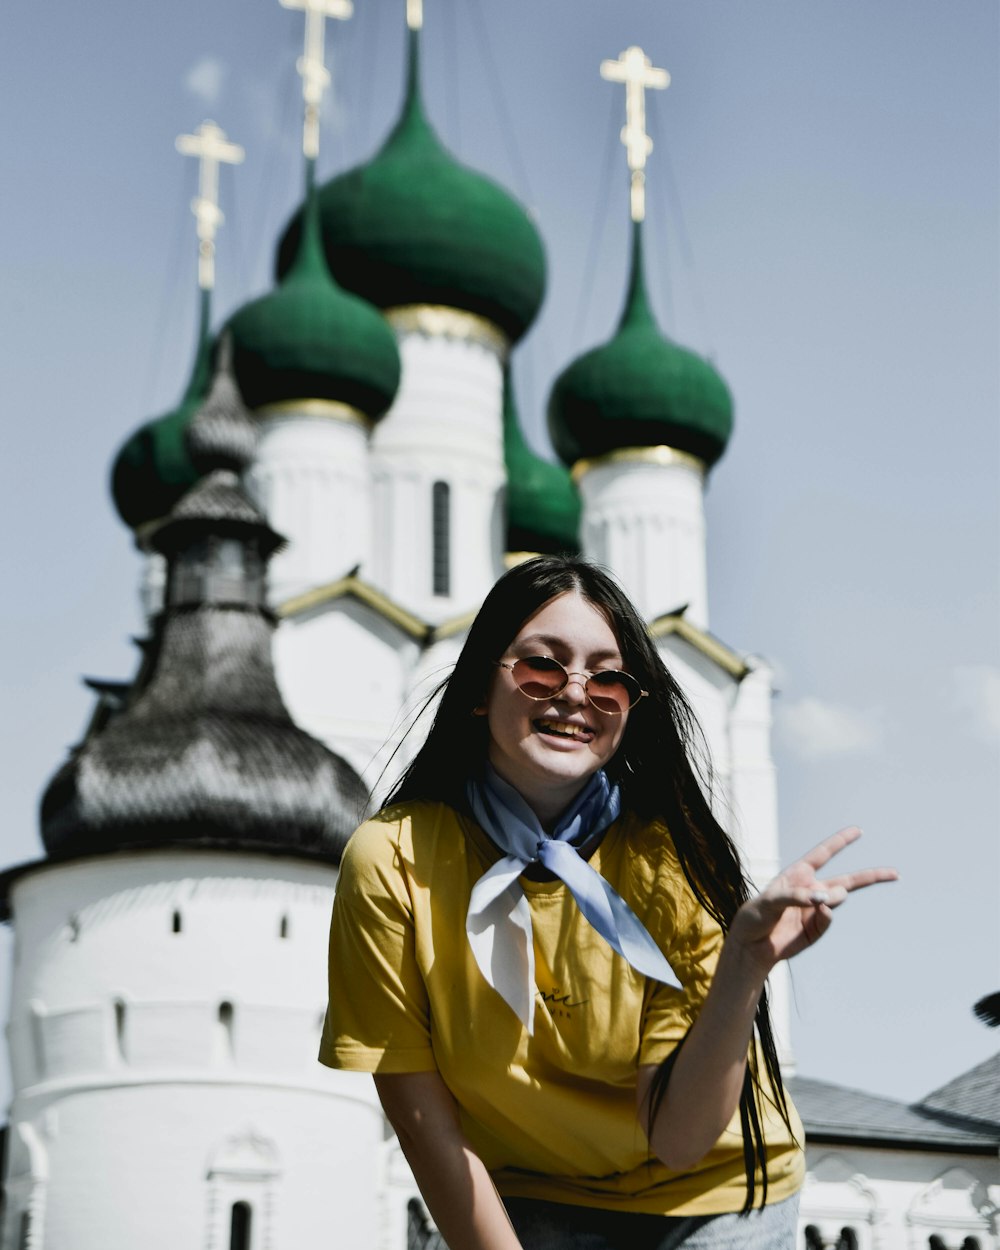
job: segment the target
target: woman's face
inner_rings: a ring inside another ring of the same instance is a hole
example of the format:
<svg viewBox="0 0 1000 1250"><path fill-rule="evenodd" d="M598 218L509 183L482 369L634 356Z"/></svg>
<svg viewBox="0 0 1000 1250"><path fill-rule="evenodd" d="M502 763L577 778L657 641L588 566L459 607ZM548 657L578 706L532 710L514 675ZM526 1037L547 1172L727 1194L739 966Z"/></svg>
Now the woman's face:
<svg viewBox="0 0 1000 1250"><path fill-rule="evenodd" d="M587 699L583 677L602 669L621 669L624 664L617 639L603 613L575 591L557 595L526 620L499 660L509 664L520 658L542 655L558 660L572 675L564 691L541 702L528 697L518 688L509 669L498 667L492 677L485 704L476 711L488 717L489 736L488 759L499 775L521 793L543 823L553 820L578 794L592 775L612 758L622 739L629 714L609 715L597 710Z"/></svg>

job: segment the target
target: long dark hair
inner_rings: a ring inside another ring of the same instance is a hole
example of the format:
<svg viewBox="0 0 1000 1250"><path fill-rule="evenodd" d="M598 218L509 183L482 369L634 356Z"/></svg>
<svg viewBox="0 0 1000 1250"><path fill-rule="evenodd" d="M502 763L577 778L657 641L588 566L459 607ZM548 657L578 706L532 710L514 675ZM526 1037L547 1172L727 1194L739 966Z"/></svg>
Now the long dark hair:
<svg viewBox="0 0 1000 1250"><path fill-rule="evenodd" d="M483 602L452 672L431 697L441 696L428 736L386 801L386 806L409 800L439 800L466 812L465 781L482 773L489 744L487 718L470 715L484 700L498 660L527 619L557 595L575 591L604 614L618 641L624 669L636 677L650 694L631 710L622 741L605 771L621 788L623 807L646 819L663 821L669 831L685 876L701 905L726 933L740 906L751 894L735 845L714 817L710 804L712 777L705 740L685 696L663 663L640 616L618 584L601 568L573 556L542 556L517 565L498 580ZM767 1196L766 1148L760 1118L763 1078L752 1046L740 1102L747 1187L745 1213L754 1207L756 1171L762 1172L762 1206ZM756 1012L756 1025L771 1100L792 1131L765 992ZM650 1125L663 1101L678 1048L655 1074L650 1097Z"/></svg>

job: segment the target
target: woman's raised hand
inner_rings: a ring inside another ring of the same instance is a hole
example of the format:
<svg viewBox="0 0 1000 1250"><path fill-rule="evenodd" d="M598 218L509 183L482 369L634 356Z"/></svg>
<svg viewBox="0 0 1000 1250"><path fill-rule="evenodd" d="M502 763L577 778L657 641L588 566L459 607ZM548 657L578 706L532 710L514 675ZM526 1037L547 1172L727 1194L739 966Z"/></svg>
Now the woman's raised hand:
<svg viewBox="0 0 1000 1250"><path fill-rule="evenodd" d="M754 898L741 906L733 920L728 940L737 942L753 960L768 971L779 961L791 958L818 940L831 926L834 910L854 891L870 885L897 880L898 873L892 868L872 868L821 879L817 875L834 856L861 836L861 829L848 827L826 839L782 872Z"/></svg>

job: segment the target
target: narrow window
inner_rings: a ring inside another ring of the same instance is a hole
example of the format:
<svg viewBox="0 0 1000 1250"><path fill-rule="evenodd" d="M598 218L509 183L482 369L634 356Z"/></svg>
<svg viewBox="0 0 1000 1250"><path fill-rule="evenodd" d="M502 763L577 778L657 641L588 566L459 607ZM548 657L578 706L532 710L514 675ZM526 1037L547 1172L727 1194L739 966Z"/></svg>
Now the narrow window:
<svg viewBox="0 0 1000 1250"><path fill-rule="evenodd" d="M234 1040L233 1033L234 1011L232 1003L228 1001L224 1001L219 1004L218 1017L219 1054L227 1060L231 1060L234 1055Z"/></svg>
<svg viewBox="0 0 1000 1250"><path fill-rule="evenodd" d="M837 1244L837 1250L858 1250L858 1239L854 1230L849 1227L843 1227L841 1231Z"/></svg>
<svg viewBox="0 0 1000 1250"><path fill-rule="evenodd" d="M817 1227L813 1225L807 1225L804 1231L804 1242L805 1250L824 1250L824 1244L820 1233Z"/></svg>
<svg viewBox="0 0 1000 1250"><path fill-rule="evenodd" d="M432 548L433 570L433 594L437 596L446 596L450 594L450 487L447 482L440 481L433 483L432 494Z"/></svg>
<svg viewBox="0 0 1000 1250"><path fill-rule="evenodd" d="M31 1217L29 1212L23 1212L20 1218L18 1238L18 1250L28 1250L31 1227Z"/></svg>
<svg viewBox="0 0 1000 1250"><path fill-rule="evenodd" d="M930 1236L929 1241L929 1250L948 1250L943 1238L935 1234Z"/></svg>
<svg viewBox="0 0 1000 1250"><path fill-rule="evenodd" d="M229 1250L250 1250L250 1244L252 1211L249 1203L245 1201L238 1201L233 1204L231 1211L231 1221Z"/></svg>
<svg viewBox="0 0 1000 1250"><path fill-rule="evenodd" d="M125 1042L126 1016L126 1006L123 1000L119 999L114 1001L115 1035L118 1058L123 1062L127 1061Z"/></svg>
<svg viewBox="0 0 1000 1250"><path fill-rule="evenodd" d="M289 936L289 920L287 915L283 915L280 922L279 933L280 938L284 939Z"/></svg>
<svg viewBox="0 0 1000 1250"><path fill-rule="evenodd" d="M975 1237L969 1236L963 1240L962 1246L962 1250L981 1250L981 1244L979 1238Z"/></svg>
<svg viewBox="0 0 1000 1250"><path fill-rule="evenodd" d="M179 910L174 910L172 916L172 931L175 935L182 931L182 918Z"/></svg>

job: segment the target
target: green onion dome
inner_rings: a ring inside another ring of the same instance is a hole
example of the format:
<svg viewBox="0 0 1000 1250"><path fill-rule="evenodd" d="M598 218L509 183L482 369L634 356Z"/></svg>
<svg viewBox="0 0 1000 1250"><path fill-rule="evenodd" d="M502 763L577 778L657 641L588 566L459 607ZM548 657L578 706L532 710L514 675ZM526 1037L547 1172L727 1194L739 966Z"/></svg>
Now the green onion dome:
<svg viewBox="0 0 1000 1250"><path fill-rule="evenodd" d="M198 345L191 376L182 400L175 409L145 424L132 434L119 451L112 468L111 491L116 508L123 521L135 530L143 529L166 516L199 475L190 460L185 441L186 432L192 418L206 395L210 379L213 346L209 330L209 292L203 291Z"/></svg>
<svg viewBox="0 0 1000 1250"><path fill-rule="evenodd" d="M706 360L663 337L651 310L645 286L640 223L633 224L632 270L624 310L615 336L571 363L555 381L548 406L549 429L555 451L568 466L621 449L664 445L692 454L710 466L722 456L733 428L733 401L726 383Z"/></svg>
<svg viewBox="0 0 1000 1250"><path fill-rule="evenodd" d="M350 405L374 421L384 414L395 396L400 380L400 361L394 333L380 313L366 301L341 289L330 275L322 250L315 193L311 188L307 198L305 229L297 241L295 258L276 290L240 309L227 323L233 339L235 373L245 402L250 409L299 400L326 400Z"/></svg>
<svg viewBox="0 0 1000 1250"><path fill-rule="evenodd" d="M579 552L579 529L581 502L577 489L566 469L541 458L529 446L520 427L509 372L505 378L504 401L504 450L508 483L506 551L546 554Z"/></svg>
<svg viewBox="0 0 1000 1250"><path fill-rule="evenodd" d="M441 305L474 313L497 325L513 343L522 336L536 315L544 294L545 260L541 239L524 209L493 181L459 164L444 147L425 117L419 86L417 31L410 31L409 81L402 116L382 148L370 162L340 175L323 186L319 194L323 239L330 267L338 283L382 308L419 304ZM291 264L301 227L301 212L290 223L279 247L278 272L283 274Z"/></svg>

